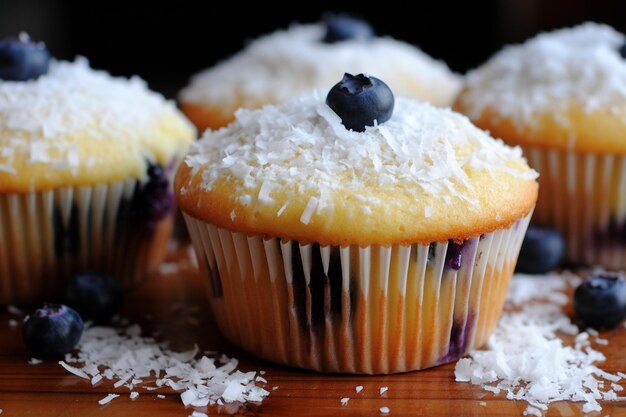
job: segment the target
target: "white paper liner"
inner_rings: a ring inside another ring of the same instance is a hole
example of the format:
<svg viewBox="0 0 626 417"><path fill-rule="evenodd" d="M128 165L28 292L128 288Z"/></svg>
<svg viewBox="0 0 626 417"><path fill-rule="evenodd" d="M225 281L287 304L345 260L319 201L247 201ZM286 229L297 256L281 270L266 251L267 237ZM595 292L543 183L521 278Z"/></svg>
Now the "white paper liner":
<svg viewBox="0 0 626 417"><path fill-rule="evenodd" d="M171 216L161 221L149 237L135 235L129 220L118 215L121 202L131 198L137 183L135 179L98 185L55 189L50 191L0 195L0 304L24 304L55 300L64 288L65 281L75 273L95 271L110 273L122 280L125 286L138 282L147 272L155 269L164 257L168 238L171 230Z"/></svg>
<svg viewBox="0 0 626 417"><path fill-rule="evenodd" d="M539 182L540 186L538 201L533 223L553 226L564 234L567 246L567 261L574 264L598 265L612 269L626 269L626 157L618 155L582 154L569 151L548 150L537 147L525 146L523 150L533 168L540 172Z"/></svg>
<svg viewBox="0 0 626 417"><path fill-rule="evenodd" d="M376 374L418 370L454 360L470 349L482 345L494 328L503 306L506 291L531 214L519 220L509 228L467 240L463 247L460 270L445 267L448 243L360 247L356 246L334 247L246 235L211 225L184 214L202 271L207 274L210 303L217 322L225 336L235 344L271 361L319 371Z"/></svg>

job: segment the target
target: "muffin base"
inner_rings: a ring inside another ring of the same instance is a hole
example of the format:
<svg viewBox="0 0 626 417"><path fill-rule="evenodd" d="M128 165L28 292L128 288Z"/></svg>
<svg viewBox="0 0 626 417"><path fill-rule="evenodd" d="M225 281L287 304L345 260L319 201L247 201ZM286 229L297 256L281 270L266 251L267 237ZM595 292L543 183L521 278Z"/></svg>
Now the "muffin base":
<svg viewBox="0 0 626 417"><path fill-rule="evenodd" d="M101 185L54 189L46 192L0 195L0 304L27 304L58 300L66 281L74 274L82 272L100 272L109 273L121 279L125 287L136 283L147 273L156 269L165 256L172 225L172 214L158 222L148 231L139 231L136 222L124 214L128 212L123 206L130 201L139 183L134 179Z"/></svg>
<svg viewBox="0 0 626 417"><path fill-rule="evenodd" d="M626 157L620 155L583 153L547 149L533 146L523 146L524 153L527 157L530 165L542 174L539 178L540 192L533 222L554 227L563 233L567 246L567 261L572 264L598 265L612 269L626 269Z"/></svg>
<svg viewBox="0 0 626 417"><path fill-rule="evenodd" d="M265 359L302 368L328 372L382 374L418 370L452 361L485 342L495 325L502 309L507 288L531 214L517 221L509 228L468 239L460 245L450 242L437 242L429 245L355 246L323 246L241 234L203 222L184 214L203 271L206 275L211 307L221 331L231 342Z"/></svg>

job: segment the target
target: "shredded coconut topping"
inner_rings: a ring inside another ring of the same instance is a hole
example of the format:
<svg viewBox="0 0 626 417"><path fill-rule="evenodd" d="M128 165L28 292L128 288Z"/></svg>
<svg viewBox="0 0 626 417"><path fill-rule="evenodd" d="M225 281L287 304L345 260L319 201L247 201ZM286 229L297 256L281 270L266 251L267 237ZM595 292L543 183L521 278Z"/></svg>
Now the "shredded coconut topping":
<svg viewBox="0 0 626 417"><path fill-rule="evenodd" d="M551 402L566 400L583 402L583 413L602 410L597 400L624 400L626 397L618 397L616 393L622 391L622 387L614 383L621 380L622 375L613 375L602 370L594 364L605 360L604 355L591 347L589 338L590 332L580 332L561 308L569 301L563 293L567 284L566 277L552 275L543 277L518 275L513 278L507 301L521 309L503 313L496 329L488 341L486 349L471 352L470 357L458 360L455 371L456 380L481 385L484 390L498 394L504 390L507 399L525 401L529 404L523 415L541 416ZM560 335L575 336L572 345L565 344Z"/></svg>
<svg viewBox="0 0 626 417"><path fill-rule="evenodd" d="M626 61L620 55L619 49L626 39L624 35L605 25L593 23L586 23L579 26L541 34L520 45L506 47L478 69L469 73L467 77L467 90L462 99L467 112L472 119L478 118L487 109L494 110L498 115L511 119L518 127L531 126L539 120L535 115L549 113L555 116L557 123L567 126L568 120L565 113L569 105L578 104L587 112L602 108L620 111L626 120Z"/></svg>
<svg viewBox="0 0 626 417"><path fill-rule="evenodd" d="M347 72L358 73L367 72L384 80L400 95L415 97L417 91L423 90L418 98L431 99L435 104L446 105L453 99L460 85L460 78L452 73L444 63L433 59L412 45L385 37L380 37L367 41L354 39L333 43L323 43L324 28L322 24L294 25L288 29L275 32L250 43L243 51L227 60L196 75L181 93L182 101L249 107L255 107L260 103L279 102L308 93L314 89L332 86Z"/></svg>
<svg viewBox="0 0 626 417"><path fill-rule="evenodd" d="M470 171L483 169L498 179L502 173L531 180L538 175L526 165L519 148L510 148L472 125L466 117L446 109L438 109L429 104L401 98L397 98L393 116L383 124L366 128L365 132L348 131L339 118L324 102L325 95L318 92L277 106L270 105L258 110L239 110L235 122L219 131L207 131L199 142L192 145L185 162L191 169L191 177L201 175L201 187L210 191L218 179L235 179L236 194L242 203L273 204L277 190L288 188L307 202L300 219L306 225L314 214L332 207L332 194L348 192L360 200L364 208L383 205L384 201L362 198L359 190L390 186L412 191L419 189L448 204L459 202L476 208ZM279 216L285 208L279 206Z"/></svg>
<svg viewBox="0 0 626 417"><path fill-rule="evenodd" d="M176 118L179 125L176 129L185 131L190 141L193 129L179 114L172 102L166 100L159 94L150 91L144 81L137 77L128 79L111 77L108 73L91 69L86 58L77 58L74 62L52 61L48 73L35 80L20 82L0 80L0 171L16 175L22 164L45 164L47 168L76 170L82 161L87 165L94 163L93 155L83 154L93 141L109 145L115 149L136 153L139 157L154 160L158 159L154 147L164 146L153 142L160 140L153 136L158 125L166 118Z"/></svg>

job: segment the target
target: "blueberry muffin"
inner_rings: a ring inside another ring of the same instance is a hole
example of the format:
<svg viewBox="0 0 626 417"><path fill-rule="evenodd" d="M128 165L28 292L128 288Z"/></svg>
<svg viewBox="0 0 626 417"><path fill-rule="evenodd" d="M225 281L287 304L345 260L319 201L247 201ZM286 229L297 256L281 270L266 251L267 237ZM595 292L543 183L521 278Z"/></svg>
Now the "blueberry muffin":
<svg viewBox="0 0 626 417"><path fill-rule="evenodd" d="M240 110L233 124L217 131L207 131L180 165L174 187L202 267L208 278L211 306L221 330L234 343L268 360L320 371L375 374L416 370L455 360L465 352L484 343L496 323L536 197L536 173L528 167L518 148L509 148L472 125L464 116L407 98L395 98L385 83L374 77L348 75L326 95L319 92L256 110Z"/></svg>
<svg viewBox="0 0 626 417"><path fill-rule="evenodd" d="M466 114L478 125L510 144L522 146L531 165L541 173L539 181L541 191L533 221L559 229L566 237L568 262L575 264L598 264L608 268L622 269L626 267L626 142L623 137L626 130L626 37L606 25L587 23L579 26L542 34L519 45L507 47L477 69L468 74L467 82L455 105L457 109Z"/></svg>
<svg viewBox="0 0 626 417"><path fill-rule="evenodd" d="M157 266L163 257L170 231L174 200L169 179L195 133L191 124L162 96L149 91L142 80L114 78L104 72L91 69L84 58L70 62L50 60L46 47L22 37L0 41L0 303L31 303L55 299L68 279L77 272L108 272L118 277L127 285L138 280Z"/></svg>
<svg viewBox="0 0 626 417"><path fill-rule="evenodd" d="M452 73L444 63L434 60L412 45L387 37L376 37L368 23L343 16L330 16L323 23L292 25L288 30L281 30L257 39L236 55L194 76L188 86L182 90L179 96L182 109L200 130L222 127L232 121L236 110L241 107L256 108L265 104L276 103L332 85L346 72L368 72L384 78L396 94L428 101L436 105L445 106L451 104L460 86L460 77Z"/></svg>

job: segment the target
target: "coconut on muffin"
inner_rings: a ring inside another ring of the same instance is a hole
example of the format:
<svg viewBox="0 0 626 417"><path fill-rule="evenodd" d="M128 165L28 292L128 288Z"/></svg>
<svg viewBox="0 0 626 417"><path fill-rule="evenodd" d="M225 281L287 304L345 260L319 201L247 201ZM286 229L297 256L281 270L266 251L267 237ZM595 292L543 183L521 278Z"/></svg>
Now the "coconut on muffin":
<svg viewBox="0 0 626 417"><path fill-rule="evenodd" d="M278 31L256 39L234 56L193 76L189 84L179 94L181 108L200 130L223 127L233 120L235 111L240 107L256 108L266 104L275 104L332 85L346 72L368 72L384 78L397 95L426 100L438 106L449 106L460 88L461 79L442 62L432 58L416 47L404 42L387 37L375 36L370 26L363 21L340 15L332 15L323 22L315 24L294 24L287 29Z"/></svg>
<svg viewBox="0 0 626 417"><path fill-rule="evenodd" d="M208 132L193 146L176 174L175 189L202 267L209 280L211 306L223 333L234 343L266 359L310 369L333 372L388 373L421 369L450 361L485 342L502 309L504 296L537 195L536 172L528 167L519 148L510 148L473 126L466 117L425 103L393 96L384 82L370 75L347 76L326 95L319 92L277 105L269 105L257 110L238 110L235 121L224 129ZM369 120L354 121L366 114Z"/></svg>
<svg viewBox="0 0 626 417"><path fill-rule="evenodd" d="M564 234L567 242L567 260L574 264L598 264L608 268L623 269L626 265L626 159L626 142L622 139L626 128L626 37L605 24L586 23L578 26L541 34L519 45L506 47L477 69L469 73L463 90L456 102L455 108L468 115L473 122L510 144L522 146L532 166L542 174L539 180L541 191L533 221L556 228Z"/></svg>
<svg viewBox="0 0 626 417"><path fill-rule="evenodd" d="M159 94L149 91L144 82L136 77L129 79L111 77L108 73L91 69L86 59L78 58L72 62L52 60L48 66L48 54L43 59L37 51L45 47L23 37L0 42L0 53L12 59L3 59L0 68L0 121L0 303L33 303L57 298L67 280L76 272L107 272L119 277L126 286L140 279L163 259L170 228L174 202L169 178L195 135L195 129L174 106Z"/></svg>

